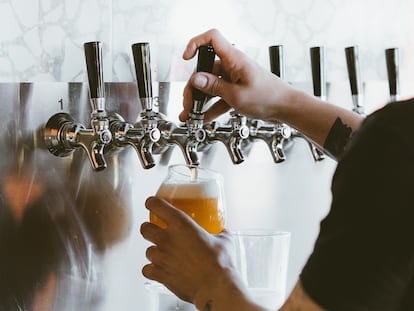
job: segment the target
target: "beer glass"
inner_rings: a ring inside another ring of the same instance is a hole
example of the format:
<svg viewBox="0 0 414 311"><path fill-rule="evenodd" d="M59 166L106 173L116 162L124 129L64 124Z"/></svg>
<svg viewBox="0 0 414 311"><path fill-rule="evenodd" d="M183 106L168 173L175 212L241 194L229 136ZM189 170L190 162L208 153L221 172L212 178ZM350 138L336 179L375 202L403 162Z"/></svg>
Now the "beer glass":
<svg viewBox="0 0 414 311"><path fill-rule="evenodd" d="M195 166L180 164L169 166L167 175L161 184L155 196L162 198L187 214L198 224L211 234L218 234L224 229L225 215L225 211L223 193L223 177L218 173L208 169ZM183 301L176 297L160 283L153 281L146 281L146 287L150 290L152 301L152 311L176 310L189 311L194 311L197 309L191 304ZM154 214L150 213L150 222L156 224L165 229L166 224Z"/></svg>
<svg viewBox="0 0 414 311"><path fill-rule="evenodd" d="M241 278L247 287L253 298L258 304L268 309L276 310L281 307L285 300L290 240L290 232L270 230L239 230L231 232L234 238L235 246L235 264Z"/></svg>
<svg viewBox="0 0 414 311"><path fill-rule="evenodd" d="M222 176L218 173L208 169L195 166L181 164L169 166L167 175L157 191L156 196L164 199L193 218L193 220L210 233L215 234L220 233L224 228L225 214L223 202L223 189ZM150 214L150 222L154 223L162 227L166 226L156 215Z"/></svg>

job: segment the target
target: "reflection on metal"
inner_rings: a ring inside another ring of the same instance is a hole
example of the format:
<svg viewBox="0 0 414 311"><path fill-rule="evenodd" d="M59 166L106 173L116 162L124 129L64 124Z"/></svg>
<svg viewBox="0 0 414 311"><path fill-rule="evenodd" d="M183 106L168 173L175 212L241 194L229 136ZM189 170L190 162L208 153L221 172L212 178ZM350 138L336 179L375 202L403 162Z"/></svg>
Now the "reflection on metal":
<svg viewBox="0 0 414 311"><path fill-rule="evenodd" d="M106 297L112 293L106 280L108 271L114 266L105 267L108 254L127 241L138 239L138 228L132 229L134 220L132 199L139 195L138 210L143 210L143 196L154 194L146 188L156 183L160 172L153 168L147 175L134 164L135 153L115 145L118 138L111 125L113 140L105 149L107 168L98 173L91 169L87 156L82 148L56 150L60 153L67 153L67 157L54 157L49 151L54 139L50 133L66 131L67 124L77 124L72 120L79 120L79 124L86 124L90 118L88 107L88 85L83 83L2 83L0 87L0 124L1 128L0 145L2 152L0 163L0 310L107 310ZM246 142L264 129L264 125L253 127L242 117L233 111L225 125L209 124L203 126L208 136L203 148L203 162L207 164L212 155L210 146L215 138L234 147L234 158L243 159L242 149L252 148L253 143L241 144L239 138ZM109 120L113 121L115 116L125 124L133 123L143 115L138 104L139 100L135 83L105 83L106 109ZM169 131L164 125L169 124L177 130L179 126L163 117L157 123L163 136L153 144L153 154L160 159L161 168L169 162L162 163L162 158L170 152L169 144L163 145ZM280 143L289 150L292 142L289 131L270 132L268 139L274 153ZM172 96L177 97L182 93L183 84L176 85L163 83L162 88L171 90ZM163 106L157 107L168 113L168 96L161 101ZM139 270L139 263L134 263L133 269ZM159 154L155 153L157 148L164 151ZM155 182L144 178L154 178ZM140 277L137 271L135 278Z"/></svg>
<svg viewBox="0 0 414 311"><path fill-rule="evenodd" d="M42 137L42 121L45 115L49 115L61 108L58 102L62 95L66 99L74 90L83 89L81 84L51 84L37 88L33 83L17 84L0 84L0 97L4 104L1 109L1 123L6 125L0 138L1 157L0 169L0 310L98 310L104 294L101 272L101 260L106 251L126 238L131 228L131 213L128 201L128 190L119 174L120 170L116 163L117 155L110 159L111 168L100 175L91 171L83 153L76 150L67 158L53 158L45 149ZM44 101L54 105L38 105L36 110L33 106L33 92L42 92ZM51 98L49 92L53 94L55 90L64 92L59 97ZM60 112L54 115L70 115ZM66 106L65 111L75 108Z"/></svg>

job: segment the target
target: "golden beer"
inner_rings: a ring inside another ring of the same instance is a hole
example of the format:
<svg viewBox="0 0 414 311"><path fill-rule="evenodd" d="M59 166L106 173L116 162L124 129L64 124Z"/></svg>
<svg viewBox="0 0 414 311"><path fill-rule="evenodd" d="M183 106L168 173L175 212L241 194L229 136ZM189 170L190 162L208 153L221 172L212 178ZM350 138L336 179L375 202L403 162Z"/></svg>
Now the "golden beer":
<svg viewBox="0 0 414 311"><path fill-rule="evenodd" d="M187 214L197 223L208 232L214 234L220 233L224 228L225 214L222 199L222 187L220 175L209 170L183 165L174 165L169 168L169 173L166 179L161 185L156 194L156 196L164 199ZM150 213L150 222L154 223L163 228L167 225L156 216ZM196 175L193 169L197 170Z"/></svg>

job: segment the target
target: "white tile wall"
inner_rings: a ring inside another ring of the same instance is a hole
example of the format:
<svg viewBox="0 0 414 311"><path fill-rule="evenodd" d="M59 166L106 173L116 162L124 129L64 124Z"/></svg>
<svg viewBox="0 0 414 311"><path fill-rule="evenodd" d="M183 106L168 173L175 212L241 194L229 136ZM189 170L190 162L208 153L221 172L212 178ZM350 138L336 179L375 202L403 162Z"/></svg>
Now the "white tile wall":
<svg viewBox="0 0 414 311"><path fill-rule="evenodd" d="M133 42L148 41L151 45L153 65L157 80L186 80L194 64L181 61L181 54L186 42L194 35L213 27L220 29L230 40L259 61L264 66L268 66L267 46L274 44L284 44L286 57L286 76L289 81L310 81L308 47L321 44L326 47L327 74L330 81L345 81L346 77L344 46L359 45L362 76L365 81L386 80L384 48L395 46L401 47L401 76L403 93L409 93L414 76L414 38L411 34L410 15L414 8L414 3L409 0L351 0L347 1L331 0L217 0L203 1L181 0L31 0L1 0L0 8L0 81L84 81L84 66L82 44L87 41L100 40L105 44L105 80L110 81L130 81L134 79L130 47Z"/></svg>

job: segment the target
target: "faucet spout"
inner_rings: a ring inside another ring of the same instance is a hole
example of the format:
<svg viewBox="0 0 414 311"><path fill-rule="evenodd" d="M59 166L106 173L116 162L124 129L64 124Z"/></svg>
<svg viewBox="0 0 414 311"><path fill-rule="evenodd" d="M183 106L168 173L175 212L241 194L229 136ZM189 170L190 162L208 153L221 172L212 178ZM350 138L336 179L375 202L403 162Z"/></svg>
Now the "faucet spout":
<svg viewBox="0 0 414 311"><path fill-rule="evenodd" d="M294 132L292 134L293 137L296 137L304 139L307 143L308 145L312 155L315 162L319 162L325 159L325 155L321 149L314 145L314 143L306 136L300 132L296 130L294 130Z"/></svg>
<svg viewBox="0 0 414 311"><path fill-rule="evenodd" d="M244 156L242 150L242 145L243 141L249 137L249 130L245 123L246 118L239 115L237 115L230 120L230 125L223 126L219 126L217 122L212 122L206 126L207 135L207 139L208 143L212 143L216 141L220 141L225 145L233 164L241 164L244 160Z"/></svg>
<svg viewBox="0 0 414 311"><path fill-rule="evenodd" d="M91 129L80 129L77 133L72 144L75 148L80 147L85 150L86 153L92 166L95 171L99 171L104 170L107 166L106 162L104 158L104 149L106 145L110 142L111 138L110 131L106 130L100 132L96 132Z"/></svg>
<svg viewBox="0 0 414 311"><path fill-rule="evenodd" d="M275 163L280 163L286 160L285 150L285 144L290 140L292 132L291 128L287 125L283 124L265 124L260 120L249 120L250 128L250 136L251 140L258 139L263 140L267 145L271 153L273 159Z"/></svg>

